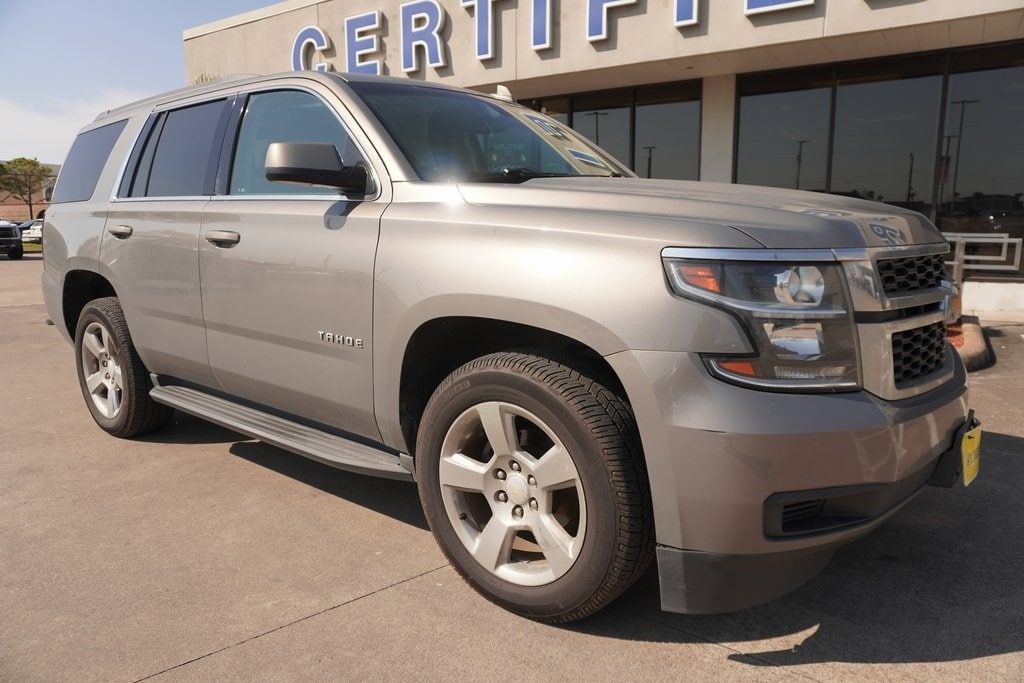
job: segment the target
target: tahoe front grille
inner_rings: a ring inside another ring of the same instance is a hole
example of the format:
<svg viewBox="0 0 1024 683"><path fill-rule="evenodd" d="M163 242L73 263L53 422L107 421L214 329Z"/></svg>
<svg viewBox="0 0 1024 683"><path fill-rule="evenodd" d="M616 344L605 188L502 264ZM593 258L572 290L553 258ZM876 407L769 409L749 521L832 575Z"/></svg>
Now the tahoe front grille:
<svg viewBox="0 0 1024 683"><path fill-rule="evenodd" d="M881 280L883 290L886 295L901 295L927 289L937 288L941 286L945 271L945 257L941 254L923 256L880 260L877 264L878 274Z"/></svg>
<svg viewBox="0 0 1024 683"><path fill-rule="evenodd" d="M938 322L924 327L894 333L892 339L894 378L896 388L901 389L918 378L928 375L942 368L946 360L946 334L944 322Z"/></svg>

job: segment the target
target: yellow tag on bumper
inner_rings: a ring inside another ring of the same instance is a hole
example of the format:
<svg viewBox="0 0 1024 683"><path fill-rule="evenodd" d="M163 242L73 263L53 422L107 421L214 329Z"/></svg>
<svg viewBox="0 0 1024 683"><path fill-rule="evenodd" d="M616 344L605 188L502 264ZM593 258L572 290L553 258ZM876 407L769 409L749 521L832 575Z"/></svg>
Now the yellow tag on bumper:
<svg viewBox="0 0 1024 683"><path fill-rule="evenodd" d="M962 466L963 480L964 486L969 486L979 474L980 466L981 426L972 429L963 435L961 443Z"/></svg>

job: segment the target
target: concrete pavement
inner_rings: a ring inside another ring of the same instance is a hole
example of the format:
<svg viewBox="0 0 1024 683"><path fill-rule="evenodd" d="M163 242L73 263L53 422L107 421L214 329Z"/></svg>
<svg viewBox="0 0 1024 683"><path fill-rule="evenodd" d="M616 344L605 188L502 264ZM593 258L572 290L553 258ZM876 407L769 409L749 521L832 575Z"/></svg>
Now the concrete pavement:
<svg viewBox="0 0 1024 683"><path fill-rule="evenodd" d="M0 680L402 679L481 678L712 679L1024 679L1024 407L1024 325L1003 325L989 329L998 363L972 376L973 402L986 427L981 478L968 489L927 489L897 517L870 537L840 551L822 575L794 594L761 608L714 618L661 613L653 573L601 615L568 628L538 625L496 609L460 582L426 530L413 485L340 472L182 415L173 427L142 441L119 441L104 434L88 418L75 378L71 349L45 321L37 284L42 261L31 255L18 263L0 259L0 357L6 370L0 397Z"/></svg>

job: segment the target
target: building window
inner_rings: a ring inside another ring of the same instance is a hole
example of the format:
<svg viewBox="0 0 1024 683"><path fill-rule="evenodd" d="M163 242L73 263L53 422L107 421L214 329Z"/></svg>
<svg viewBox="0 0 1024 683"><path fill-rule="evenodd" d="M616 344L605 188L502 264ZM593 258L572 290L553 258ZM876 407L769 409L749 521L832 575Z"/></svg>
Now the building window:
<svg viewBox="0 0 1024 683"><path fill-rule="evenodd" d="M930 211L942 82L941 75L920 78L839 85L836 95L836 110L831 192L901 205L925 212Z"/></svg>
<svg viewBox="0 0 1024 683"><path fill-rule="evenodd" d="M699 176L700 126L701 105L699 86L694 83L688 87L684 85L641 89L636 92L635 120L634 163L633 169L640 177L688 180L697 180Z"/></svg>
<svg viewBox="0 0 1024 683"><path fill-rule="evenodd" d="M740 77L739 84L735 178L742 183L816 190L876 200L907 207L930 216L955 244L963 242L968 257L963 276L968 279L1024 279L1024 142L1024 42L991 47L966 49Z"/></svg>
<svg viewBox="0 0 1024 683"><path fill-rule="evenodd" d="M826 190L827 177L832 86L832 69L825 73L812 72L798 75L795 79L776 78L761 82L741 81L738 130L736 178L739 183L772 186L793 189Z"/></svg>
<svg viewBox="0 0 1024 683"><path fill-rule="evenodd" d="M525 104L572 128L592 141L642 177L666 179L697 180L699 175L701 109L701 81L696 80L636 88L527 101Z"/></svg>
<svg viewBox="0 0 1024 683"><path fill-rule="evenodd" d="M613 92L573 97L572 124L573 129L585 136L625 165L632 167L631 154L631 125L632 91L615 91Z"/></svg>

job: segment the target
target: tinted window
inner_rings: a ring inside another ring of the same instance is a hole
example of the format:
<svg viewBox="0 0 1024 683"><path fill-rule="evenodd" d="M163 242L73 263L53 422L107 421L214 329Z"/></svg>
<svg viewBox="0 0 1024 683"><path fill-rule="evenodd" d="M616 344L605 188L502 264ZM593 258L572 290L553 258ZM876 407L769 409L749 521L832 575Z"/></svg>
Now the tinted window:
<svg viewBox="0 0 1024 683"><path fill-rule="evenodd" d="M153 156L146 196L194 196L206 194L207 179L210 174L211 154L226 101L221 100L168 112L164 117L163 127Z"/></svg>
<svg viewBox="0 0 1024 683"><path fill-rule="evenodd" d="M699 177L700 119L701 106L698 91L689 94L684 86L665 88L650 88L637 91L635 118L635 161L634 170L642 177L669 179L695 180Z"/></svg>
<svg viewBox="0 0 1024 683"><path fill-rule="evenodd" d="M927 198L931 196L942 82L940 75L893 81L839 85L836 98L834 155L831 192L912 206L918 197Z"/></svg>
<svg viewBox="0 0 1024 683"><path fill-rule="evenodd" d="M573 128L580 133L611 154L622 163L629 164L631 147L630 136L631 92L617 92L598 95L581 96L573 98Z"/></svg>
<svg viewBox="0 0 1024 683"><path fill-rule="evenodd" d="M73 144L60 174L59 180L52 197L52 203L84 201L90 199L95 189L98 179L114 145L127 123L126 119L80 134Z"/></svg>
<svg viewBox="0 0 1024 683"><path fill-rule="evenodd" d="M799 91L746 95L740 101L738 146L737 151L737 183L763 185L804 190L825 190L827 186L827 175L831 95L831 88L817 88Z"/></svg>
<svg viewBox="0 0 1024 683"><path fill-rule="evenodd" d="M345 165L355 165L363 161L348 134L333 111L317 97L311 94L297 91L276 91L254 94L249 98L239 134L230 182L230 194L339 194L337 189L268 181L265 175L265 160L268 147L272 142L298 142L329 143L335 146Z"/></svg>

